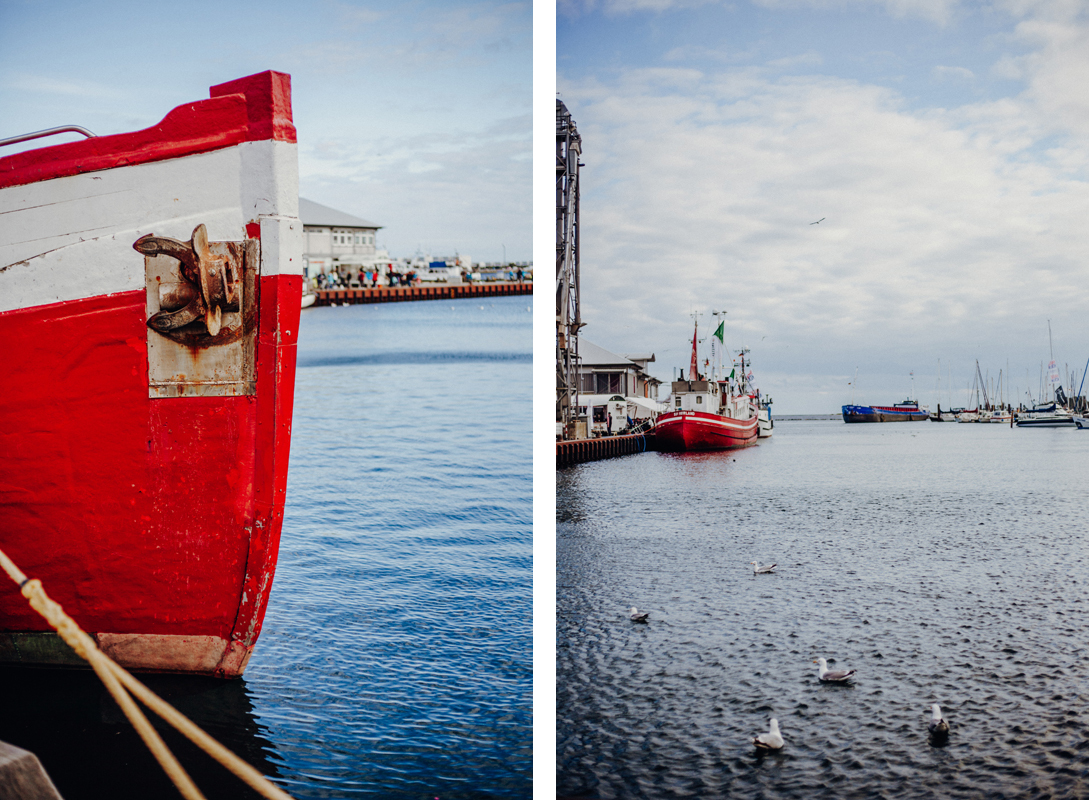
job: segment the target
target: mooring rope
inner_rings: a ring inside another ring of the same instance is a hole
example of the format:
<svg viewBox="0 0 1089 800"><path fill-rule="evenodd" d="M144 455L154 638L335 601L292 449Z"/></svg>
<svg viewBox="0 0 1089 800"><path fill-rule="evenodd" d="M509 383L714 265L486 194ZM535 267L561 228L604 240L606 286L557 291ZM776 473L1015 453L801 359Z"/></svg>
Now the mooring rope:
<svg viewBox="0 0 1089 800"><path fill-rule="evenodd" d="M42 615L72 649L89 663L179 791L186 800L206 800L129 694L134 695L212 757L268 800L294 800L291 796L273 784L252 766L241 759L160 698L98 648L94 640L79 627L45 591L40 580L28 578L0 548L0 564L35 610Z"/></svg>

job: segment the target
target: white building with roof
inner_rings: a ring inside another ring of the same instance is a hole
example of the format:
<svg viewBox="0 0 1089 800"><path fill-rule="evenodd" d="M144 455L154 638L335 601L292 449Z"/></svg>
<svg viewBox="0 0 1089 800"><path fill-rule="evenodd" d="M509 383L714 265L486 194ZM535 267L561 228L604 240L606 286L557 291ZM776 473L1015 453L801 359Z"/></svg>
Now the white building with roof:
<svg viewBox="0 0 1089 800"><path fill-rule="evenodd" d="M661 381L647 373L645 366L655 360L654 354L629 358L609 351L580 336L578 343L578 401L581 416L586 416L588 429L598 435L607 431L615 433L626 425L628 419L653 419L666 408L658 400L658 391Z"/></svg>
<svg viewBox="0 0 1089 800"><path fill-rule="evenodd" d="M328 274L335 271L342 275L356 272L362 268L387 267L391 262L387 251L377 249L376 235L381 226L369 221L300 197L299 202L299 216L304 228L304 270L307 277L313 278L322 273Z"/></svg>

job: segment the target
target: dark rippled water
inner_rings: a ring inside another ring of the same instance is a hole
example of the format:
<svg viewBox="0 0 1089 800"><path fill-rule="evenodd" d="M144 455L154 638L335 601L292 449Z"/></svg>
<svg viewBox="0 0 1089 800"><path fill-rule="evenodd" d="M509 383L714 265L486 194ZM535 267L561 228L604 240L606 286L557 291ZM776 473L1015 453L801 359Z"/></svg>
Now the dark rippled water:
<svg viewBox="0 0 1089 800"><path fill-rule="evenodd" d="M645 454L584 465L558 472L557 609L558 787L561 797L715 797L750 798L1089 797L1089 432L956 424L862 425L822 422L779 422L773 439L743 451L707 454ZM929 746L925 726L933 702L940 703L953 731L946 747ZM750 738L767 729L768 717L777 717L787 743L781 752L760 756ZM853 686L819 685L814 658L828 657L832 669L858 669ZM752 561L779 563L777 575L752 576ZM633 605L651 612L649 625L632 624L626 610Z"/></svg>
<svg viewBox="0 0 1089 800"><path fill-rule="evenodd" d="M243 679L229 682L171 676L147 676L150 685L297 798L434 798L525 797L531 793L532 758L531 561L531 297L309 309L302 317L288 497L278 568L261 637ZM7 669L0 672L0 738L37 752L67 800L178 796L91 673ZM257 796L174 734L165 735L208 798L248 798Z"/></svg>

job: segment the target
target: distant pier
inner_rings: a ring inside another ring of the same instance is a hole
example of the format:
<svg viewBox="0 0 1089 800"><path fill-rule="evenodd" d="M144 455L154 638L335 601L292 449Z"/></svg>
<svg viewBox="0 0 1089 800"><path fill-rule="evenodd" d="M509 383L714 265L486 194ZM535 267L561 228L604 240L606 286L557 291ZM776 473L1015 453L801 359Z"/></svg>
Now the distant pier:
<svg viewBox="0 0 1089 800"><path fill-rule="evenodd" d="M564 467L585 462L600 460L631 454L655 450L655 438L653 432L646 434L634 434L562 441L556 442L556 467Z"/></svg>
<svg viewBox="0 0 1089 800"><path fill-rule="evenodd" d="M405 287L351 288L322 289L314 291L317 297L314 306L320 306L396 302L426 300L440 300L517 295L533 295L533 282L489 282L487 283L476 283L424 285Z"/></svg>

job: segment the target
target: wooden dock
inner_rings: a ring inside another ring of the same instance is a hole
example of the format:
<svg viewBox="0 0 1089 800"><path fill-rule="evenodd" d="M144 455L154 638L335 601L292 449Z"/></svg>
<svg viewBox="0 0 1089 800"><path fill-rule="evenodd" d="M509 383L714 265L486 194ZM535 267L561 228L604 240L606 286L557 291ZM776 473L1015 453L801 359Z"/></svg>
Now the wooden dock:
<svg viewBox="0 0 1089 800"><path fill-rule="evenodd" d="M655 450L654 433L645 434L635 434L572 440L556 442L556 468L570 466L575 464Z"/></svg>
<svg viewBox="0 0 1089 800"><path fill-rule="evenodd" d="M431 300L441 300L518 295L531 295L533 291L533 282L488 282L465 284L435 284L406 287L344 288L316 290L317 299L313 305L320 306Z"/></svg>

